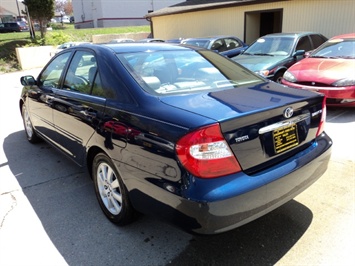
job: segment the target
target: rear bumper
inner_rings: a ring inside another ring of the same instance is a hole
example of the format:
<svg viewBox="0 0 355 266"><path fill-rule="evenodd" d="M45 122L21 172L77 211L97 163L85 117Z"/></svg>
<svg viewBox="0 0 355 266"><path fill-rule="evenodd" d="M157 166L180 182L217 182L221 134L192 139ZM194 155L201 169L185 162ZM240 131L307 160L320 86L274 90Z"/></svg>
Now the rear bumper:
<svg viewBox="0 0 355 266"><path fill-rule="evenodd" d="M310 147L285 161L257 174L250 176L243 173L212 179L190 178L191 182L182 193L183 197L163 190L155 191L153 198L136 190L130 192L132 197L140 200L139 209L146 213L153 213L183 228L188 231L200 234L215 234L230 230L252 221L282 205L299 194L321 177L326 170L330 159L332 140L323 132Z"/></svg>

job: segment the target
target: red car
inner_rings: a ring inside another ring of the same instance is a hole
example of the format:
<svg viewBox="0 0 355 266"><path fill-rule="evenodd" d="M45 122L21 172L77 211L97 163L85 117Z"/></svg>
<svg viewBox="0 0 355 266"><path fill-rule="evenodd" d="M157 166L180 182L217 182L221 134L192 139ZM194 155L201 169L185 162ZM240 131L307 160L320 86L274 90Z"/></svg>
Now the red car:
<svg viewBox="0 0 355 266"><path fill-rule="evenodd" d="M327 106L334 106L355 107L355 33L350 33L333 37L311 53L308 57L295 64L286 71L281 82L290 87L309 90L323 93L327 98Z"/></svg>

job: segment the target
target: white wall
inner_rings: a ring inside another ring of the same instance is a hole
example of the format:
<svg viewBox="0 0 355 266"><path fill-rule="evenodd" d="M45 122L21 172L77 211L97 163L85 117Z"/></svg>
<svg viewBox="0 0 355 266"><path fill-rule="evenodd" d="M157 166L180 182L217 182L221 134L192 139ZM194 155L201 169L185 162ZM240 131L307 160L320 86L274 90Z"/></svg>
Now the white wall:
<svg viewBox="0 0 355 266"><path fill-rule="evenodd" d="M20 16L24 16L21 12L21 10L25 11L25 7L22 3L22 1L16 2L16 0L0 0L0 15L6 15L19 16L19 13L17 7L17 3L20 12Z"/></svg>
<svg viewBox="0 0 355 266"><path fill-rule="evenodd" d="M196 37L201 37L215 35L234 35L242 39L244 35L245 25L244 17L246 12L281 9L283 10L282 27L282 32L305 31L312 31L319 32L329 38L336 35L346 33L350 33L355 31L355 0L290 0L280 2L266 3L225 8L214 9L155 17L152 18L153 24L154 37L164 39ZM254 33L258 35L259 26L253 28Z"/></svg>
<svg viewBox="0 0 355 266"><path fill-rule="evenodd" d="M72 0L72 2L75 20L75 24L77 28L93 27L107 27L124 26L147 25L150 23L143 17L148 13L148 10L156 10L182 2L182 0Z"/></svg>

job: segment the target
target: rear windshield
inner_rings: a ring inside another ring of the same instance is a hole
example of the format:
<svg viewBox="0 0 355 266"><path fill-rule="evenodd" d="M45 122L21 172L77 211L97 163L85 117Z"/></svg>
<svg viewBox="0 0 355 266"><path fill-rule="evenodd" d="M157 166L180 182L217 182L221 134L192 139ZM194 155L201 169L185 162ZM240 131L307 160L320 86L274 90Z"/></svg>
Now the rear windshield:
<svg viewBox="0 0 355 266"><path fill-rule="evenodd" d="M141 85L143 89L152 94L160 95L167 94L172 94L193 93L197 91L211 91L225 89L231 89L243 86L251 86L265 82L262 78L253 73L234 62L214 52L206 50L200 51L187 50L185 51L164 51L117 54L117 56L134 78Z"/></svg>

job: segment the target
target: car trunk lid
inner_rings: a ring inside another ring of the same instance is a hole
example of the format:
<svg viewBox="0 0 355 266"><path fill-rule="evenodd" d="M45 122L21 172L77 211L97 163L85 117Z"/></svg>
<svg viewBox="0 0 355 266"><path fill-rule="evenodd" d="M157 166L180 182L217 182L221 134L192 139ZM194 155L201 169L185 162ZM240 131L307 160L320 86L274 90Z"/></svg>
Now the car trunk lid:
<svg viewBox="0 0 355 266"><path fill-rule="evenodd" d="M176 97L162 97L161 101L165 103L187 111L201 114L219 122L223 135L244 171L248 173L254 173L272 165L311 145L317 134L323 111L323 96L312 92L291 89L272 82L268 82L255 87L246 87L220 91L216 91L204 94L193 94Z"/></svg>

